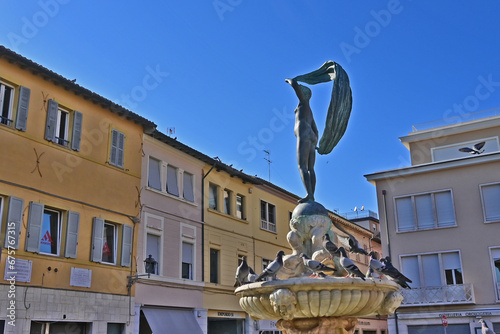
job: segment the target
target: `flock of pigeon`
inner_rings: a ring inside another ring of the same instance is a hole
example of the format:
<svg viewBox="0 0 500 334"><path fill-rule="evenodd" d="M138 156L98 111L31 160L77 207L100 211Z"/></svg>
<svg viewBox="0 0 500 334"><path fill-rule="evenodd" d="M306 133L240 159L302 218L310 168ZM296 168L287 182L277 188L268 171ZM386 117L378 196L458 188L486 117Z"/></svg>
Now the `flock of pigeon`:
<svg viewBox="0 0 500 334"><path fill-rule="evenodd" d="M373 278L387 278L395 282L404 288L412 288L407 284L413 282L406 277L393 266L389 257L384 258L379 261L376 257L376 252L367 253L352 235L345 232L348 236L339 236L339 240L347 247L337 247L330 239L329 235L325 234L323 238L323 247L328 252L335 263L339 263L342 268L346 271L349 277L358 277L364 281L366 277ZM248 264L246 256L242 256L242 261L236 271L234 288L249 283L261 281L271 277L274 279L283 266L283 259L284 253L281 249L277 254L275 259L266 267L260 275L257 275ZM312 272L315 277L325 277L327 273L332 273L338 271L339 269L326 266L321 262L311 259L305 254L301 254L303 263L308 270ZM348 252L362 254L370 256L370 262L367 274L363 274L360 270L347 255L346 248ZM334 261L337 257L338 261Z"/></svg>

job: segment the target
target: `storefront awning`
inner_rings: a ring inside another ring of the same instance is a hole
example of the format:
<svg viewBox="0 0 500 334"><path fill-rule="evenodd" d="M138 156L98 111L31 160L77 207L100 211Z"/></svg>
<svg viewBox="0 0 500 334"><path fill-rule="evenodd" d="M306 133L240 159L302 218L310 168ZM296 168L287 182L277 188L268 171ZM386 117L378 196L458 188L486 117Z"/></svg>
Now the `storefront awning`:
<svg viewBox="0 0 500 334"><path fill-rule="evenodd" d="M203 334L201 329L197 322L192 310L172 309L163 308L143 307L142 311L148 322L153 334L176 334L180 333Z"/></svg>

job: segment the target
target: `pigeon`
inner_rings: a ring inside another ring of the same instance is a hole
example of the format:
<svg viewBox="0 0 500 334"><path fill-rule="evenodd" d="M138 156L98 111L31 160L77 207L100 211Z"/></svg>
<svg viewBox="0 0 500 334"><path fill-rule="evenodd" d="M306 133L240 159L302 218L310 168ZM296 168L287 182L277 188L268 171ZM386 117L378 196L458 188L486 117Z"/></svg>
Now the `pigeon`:
<svg viewBox="0 0 500 334"><path fill-rule="evenodd" d="M337 235L341 243L346 247L349 252L362 254L364 255L368 255L368 252L362 248L359 244L359 243L353 235L349 233L343 228L338 224L334 222L335 227L337 228L344 233L348 235L346 236Z"/></svg>
<svg viewBox="0 0 500 334"><path fill-rule="evenodd" d="M483 150L481 150L485 144L485 142L481 142L476 144L471 148L467 147L460 148L459 151L474 154L480 154L484 152L484 148Z"/></svg>
<svg viewBox="0 0 500 334"><path fill-rule="evenodd" d="M284 254L284 251L279 251L276 256L275 260L272 261L256 279L255 281L258 281L263 280L268 277L274 277L281 268L282 268L283 264L283 260L282 258Z"/></svg>
<svg viewBox="0 0 500 334"><path fill-rule="evenodd" d="M250 272L250 268L248 265L246 260L247 260L246 256L243 256L241 262L236 271L234 287L238 287L244 284L246 281Z"/></svg>
<svg viewBox="0 0 500 334"><path fill-rule="evenodd" d="M411 289L411 287L406 283L412 283L412 281L405 276L395 268L392 264L390 260L390 257L387 256L387 257L380 260L384 266L383 267L381 271L383 275L384 275L395 282L399 284L401 287Z"/></svg>
<svg viewBox="0 0 500 334"><path fill-rule="evenodd" d="M382 270L384 266L380 261L378 261L376 253L372 250L369 254L370 258L369 268L366 276L368 277L375 278L380 278L381 275L383 275Z"/></svg>
<svg viewBox="0 0 500 334"><path fill-rule="evenodd" d="M478 321L481 325L482 326L481 331L482 334L495 334L495 332L493 330L489 329L486 323L483 319L479 319L479 321Z"/></svg>
<svg viewBox="0 0 500 334"><path fill-rule="evenodd" d="M349 276L355 275L359 277L363 280L365 280L365 276L353 262L352 260L351 260L347 257L345 249L341 246L339 249L340 255L341 253L340 262L341 266L348 272Z"/></svg>
<svg viewBox="0 0 500 334"><path fill-rule="evenodd" d="M337 270L333 268L331 268L318 261L310 259L306 254L301 254L302 259L303 257L303 262L306 267L307 268L313 271L314 274L317 275L326 271L329 272L334 272Z"/></svg>
<svg viewBox="0 0 500 334"><path fill-rule="evenodd" d="M323 247L329 252L332 257L339 256L338 248L331 240L329 234L325 234L323 238Z"/></svg>
<svg viewBox="0 0 500 334"><path fill-rule="evenodd" d="M256 281L256 279L258 276L250 266L249 268L249 273L247 277L247 281L250 283L252 283Z"/></svg>

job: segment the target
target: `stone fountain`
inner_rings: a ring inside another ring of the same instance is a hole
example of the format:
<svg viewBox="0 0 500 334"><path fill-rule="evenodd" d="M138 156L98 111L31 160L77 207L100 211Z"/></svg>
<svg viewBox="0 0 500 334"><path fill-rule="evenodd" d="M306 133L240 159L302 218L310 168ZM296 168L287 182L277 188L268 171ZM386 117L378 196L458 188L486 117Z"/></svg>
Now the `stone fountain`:
<svg viewBox="0 0 500 334"><path fill-rule="evenodd" d="M315 153L326 154L331 152L345 132L352 107L352 95L347 74L336 62L328 61L315 71L286 80L293 88L299 100L299 104L295 110L295 134L297 138L297 155L300 173L307 195L293 211L287 238L293 253L283 257L283 266L276 275L277 280L251 283L239 287L234 291L240 298L240 306L255 320L263 319L277 320L277 327L288 334L338 334L353 333L358 317L392 314L401 303L403 298L399 291L399 286L392 281L372 278L364 280L358 277L343 277L343 272L337 257L333 258L323 247L323 238L326 233L332 235L332 223L326 209L314 200L316 181L314 169ZM318 133L309 104L311 93L309 88L299 84L299 81L312 85L335 80L324 131L318 146ZM304 265L301 254L305 254L314 260L327 263L331 261L336 268L335 276L326 276L319 278L310 278L311 271Z"/></svg>
<svg viewBox="0 0 500 334"><path fill-rule="evenodd" d="M310 201L298 205L293 212L290 224L291 229L287 237L293 252L283 258L283 267L277 276L280 280L251 283L237 288L235 292L240 298L240 306L255 320L263 319L278 320L277 327L288 334L303 334L352 333L357 323L357 318L376 315L388 315L393 313L404 297L398 292L399 286L392 281L379 279L368 279L364 281L360 278L327 276L322 278L311 278L309 270L305 267L299 254L303 253L319 261L329 261L329 256L322 246L322 236L329 232L332 225L326 209L319 203Z"/></svg>

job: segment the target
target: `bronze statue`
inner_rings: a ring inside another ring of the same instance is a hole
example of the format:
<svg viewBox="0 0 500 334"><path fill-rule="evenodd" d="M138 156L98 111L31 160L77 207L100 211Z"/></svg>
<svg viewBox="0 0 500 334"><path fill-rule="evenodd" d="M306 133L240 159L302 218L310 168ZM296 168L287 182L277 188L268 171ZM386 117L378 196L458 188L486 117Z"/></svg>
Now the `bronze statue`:
<svg viewBox="0 0 500 334"><path fill-rule="evenodd" d="M338 143L345 132L350 115L352 104L352 95L347 74L340 65L332 61L327 61L317 70L285 81L291 85L295 92L299 100L298 105L295 110L295 125L294 132L297 139L297 156L299 171L308 196L298 201L301 203L309 201L314 201L314 195L316 182L316 178L314 169L315 159L315 149L322 155L330 153ZM318 132L309 103L312 94L309 88L297 82L303 82L312 85L330 81L334 81L331 98L326 120L325 129L317 147L319 137Z"/></svg>

